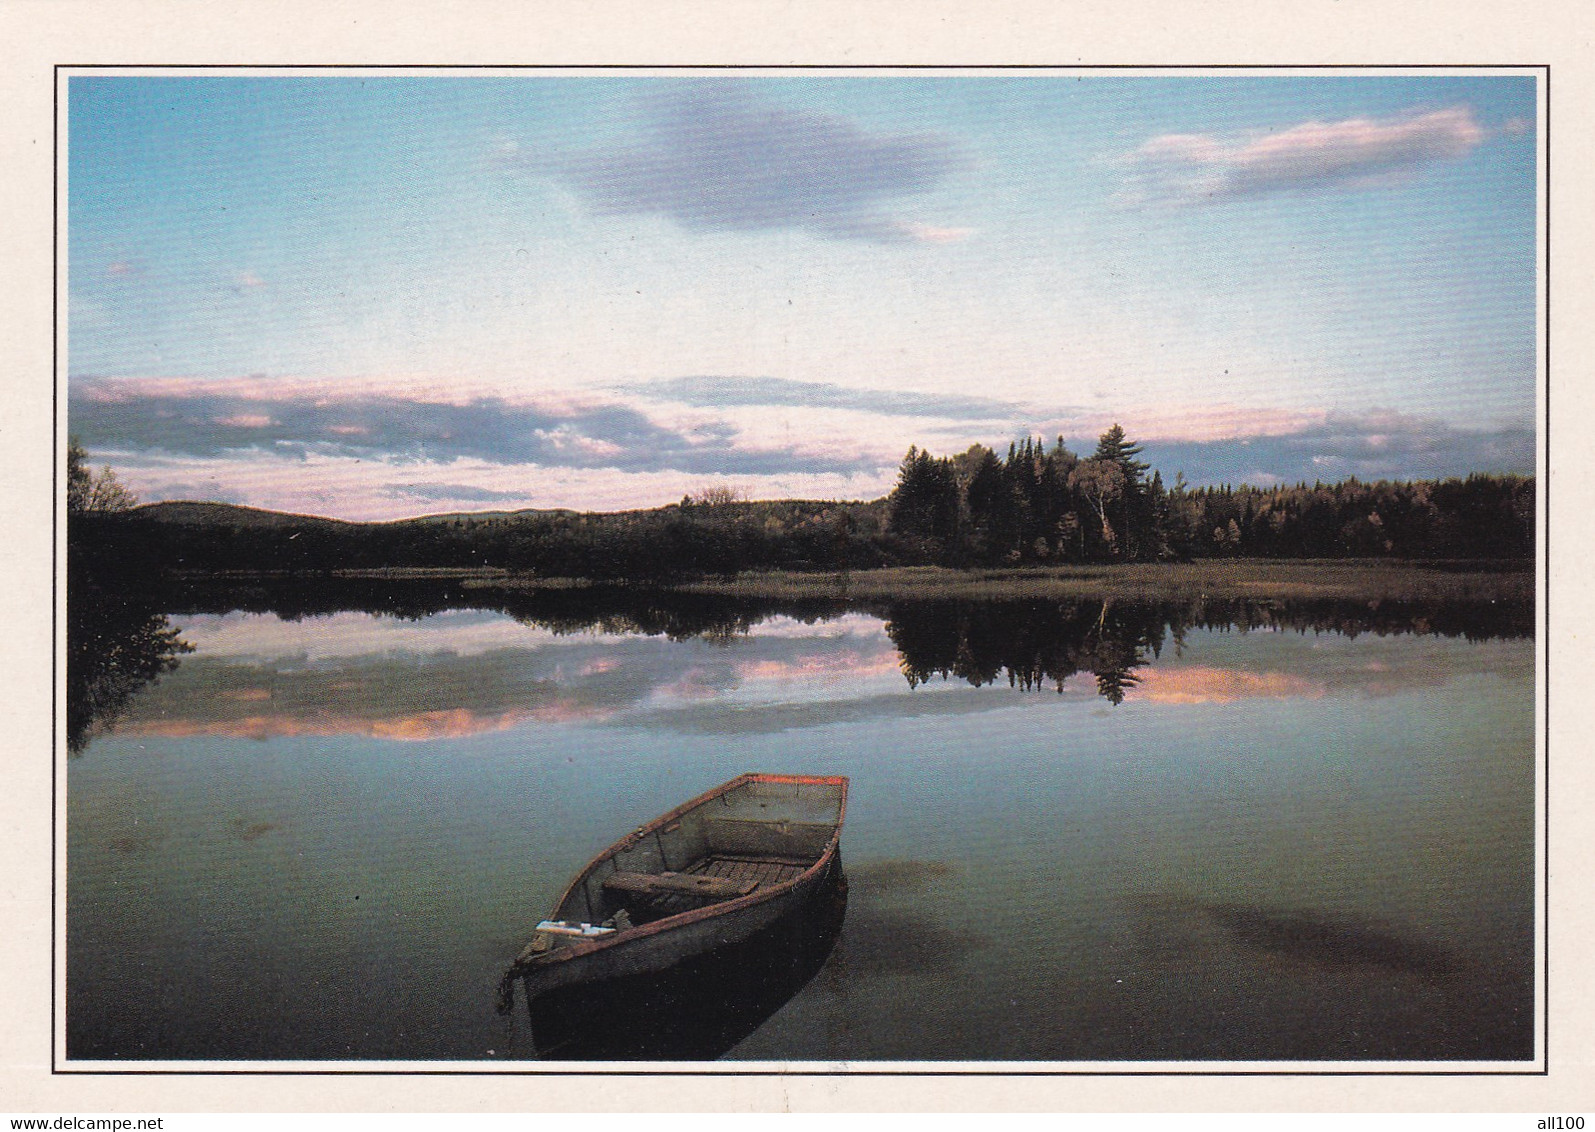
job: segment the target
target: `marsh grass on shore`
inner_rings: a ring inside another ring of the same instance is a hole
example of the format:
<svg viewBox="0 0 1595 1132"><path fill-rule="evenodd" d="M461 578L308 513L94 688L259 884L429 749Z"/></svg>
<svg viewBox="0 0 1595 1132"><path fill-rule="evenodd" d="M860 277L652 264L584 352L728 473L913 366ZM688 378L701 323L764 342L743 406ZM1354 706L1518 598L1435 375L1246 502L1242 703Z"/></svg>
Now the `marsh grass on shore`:
<svg viewBox="0 0 1595 1132"><path fill-rule="evenodd" d="M959 570L939 567L899 567L847 572L754 572L668 584L648 583L648 587L685 593L768 599L944 600L1105 599L1158 601L1206 598L1389 600L1446 600L1533 603L1536 577L1526 563L1507 568L1460 563L1425 564L1332 560L1229 560L1180 564L1138 564ZM584 583L566 579L496 573L460 577L466 588L569 589Z"/></svg>

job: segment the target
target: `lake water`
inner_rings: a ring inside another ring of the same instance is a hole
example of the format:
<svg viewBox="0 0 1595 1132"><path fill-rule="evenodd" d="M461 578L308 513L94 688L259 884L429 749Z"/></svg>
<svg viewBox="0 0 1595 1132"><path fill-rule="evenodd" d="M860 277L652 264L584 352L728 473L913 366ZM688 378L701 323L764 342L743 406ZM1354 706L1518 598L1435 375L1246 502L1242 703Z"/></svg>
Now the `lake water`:
<svg viewBox="0 0 1595 1132"><path fill-rule="evenodd" d="M456 607L409 618L352 610L288 620L272 612L183 612L169 619L194 650L155 683L124 689L67 767L67 1034L70 1059L513 1059L533 1056L525 1011L495 1013L495 984L575 870L622 832L745 770L849 776L852 789L842 843L850 897L826 966L726 1056L752 1060L1525 1059L1534 1056L1535 644L1518 628L1448 633L1444 611L1372 613L1365 607L1174 612L1148 607L1055 604L776 611L573 618Z"/></svg>

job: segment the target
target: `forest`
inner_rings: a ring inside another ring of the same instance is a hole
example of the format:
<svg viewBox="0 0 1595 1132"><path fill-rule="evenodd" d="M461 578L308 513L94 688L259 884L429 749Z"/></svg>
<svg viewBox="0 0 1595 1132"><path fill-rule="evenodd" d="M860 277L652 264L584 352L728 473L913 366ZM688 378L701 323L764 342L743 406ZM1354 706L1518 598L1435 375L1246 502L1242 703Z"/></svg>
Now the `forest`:
<svg viewBox="0 0 1595 1132"><path fill-rule="evenodd" d="M435 516L392 522L348 522L210 503L136 504L108 468L95 475L76 445L69 456L69 549L131 574L163 569L196 574L300 573L400 570L492 570L542 577L663 582L771 570L832 572L915 565L959 567L1179 562L1238 557L1269 559L1532 560L1535 551L1535 482L1530 476L1474 475L1462 480L1188 488L1177 475L1172 486L1138 457L1142 450L1115 424L1088 457L1032 439L1012 445L1004 458L980 444L952 457L910 447L890 495L870 502L747 501L713 488L661 508L611 513L553 510Z"/></svg>
<svg viewBox="0 0 1595 1132"><path fill-rule="evenodd" d="M1058 440L1050 450L1034 439L1011 446L1005 459L979 444L954 457L936 457L912 447L901 465L897 487L887 501L889 530L907 542L915 559L948 565L1038 562L1141 562L1236 557L1273 558L1523 559L1534 557L1535 486L1531 477L1474 475L1465 480L1364 483L1353 478L1330 484L1188 488L1179 475L1172 486L1138 457L1142 451L1116 423L1102 435L1092 455L1082 459Z"/></svg>

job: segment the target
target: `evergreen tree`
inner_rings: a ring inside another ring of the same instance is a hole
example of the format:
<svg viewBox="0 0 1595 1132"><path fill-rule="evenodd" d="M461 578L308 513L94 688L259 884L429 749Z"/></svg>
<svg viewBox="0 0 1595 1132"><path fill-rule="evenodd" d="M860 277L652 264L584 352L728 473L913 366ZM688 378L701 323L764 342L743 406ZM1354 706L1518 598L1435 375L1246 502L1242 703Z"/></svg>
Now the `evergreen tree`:
<svg viewBox="0 0 1595 1132"><path fill-rule="evenodd" d="M899 481L890 501L890 528L894 533L931 540L942 554L957 551L961 502L952 460L936 458L912 445L900 466Z"/></svg>
<svg viewBox="0 0 1595 1132"><path fill-rule="evenodd" d="M1100 436L1093 458L1110 460L1119 465L1125 476L1127 484L1139 487L1145 472L1150 469L1148 464L1135 459L1143 450L1142 446L1129 442L1122 427L1117 422Z"/></svg>

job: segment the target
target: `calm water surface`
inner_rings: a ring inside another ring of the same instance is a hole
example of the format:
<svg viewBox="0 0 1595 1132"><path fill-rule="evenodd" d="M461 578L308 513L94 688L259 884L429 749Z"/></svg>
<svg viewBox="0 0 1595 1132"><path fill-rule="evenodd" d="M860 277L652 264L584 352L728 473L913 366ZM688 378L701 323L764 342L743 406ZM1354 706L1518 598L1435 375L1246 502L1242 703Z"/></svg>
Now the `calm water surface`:
<svg viewBox="0 0 1595 1132"><path fill-rule="evenodd" d="M67 1021L70 1058L516 1058L532 1056L524 1014L496 1015L494 985L573 872L622 832L707 788L747 770L849 775L852 786L843 846L851 893L839 940L823 970L727 1056L746 1059L1519 1059L1533 1056L1534 646L1528 638L1199 625L1092 605L1042 612L774 617L682 639L600 628L561 633L496 612L451 610L411 620L350 611L289 621L266 613L172 615L193 649L68 764Z"/></svg>

